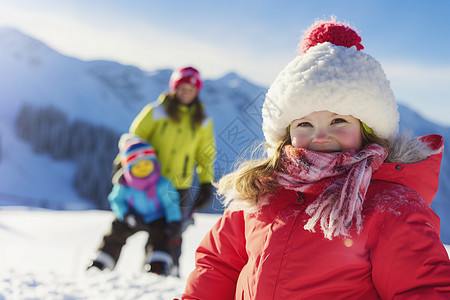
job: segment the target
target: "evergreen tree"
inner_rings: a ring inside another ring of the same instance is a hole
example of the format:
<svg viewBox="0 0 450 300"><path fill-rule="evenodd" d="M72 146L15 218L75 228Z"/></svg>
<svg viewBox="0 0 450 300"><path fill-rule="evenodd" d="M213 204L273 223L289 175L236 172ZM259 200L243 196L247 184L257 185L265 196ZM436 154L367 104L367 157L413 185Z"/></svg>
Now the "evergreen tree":
<svg viewBox="0 0 450 300"><path fill-rule="evenodd" d="M99 209L109 209L107 197L112 187L111 180L112 163L117 153L117 143L119 139L119 135L105 126L97 126L83 121L77 120L70 124L65 113L53 107L35 108L27 104L22 107L16 120L16 132L19 137L30 143L35 151L39 153L48 153L55 159L67 159L74 160L77 166L73 184L79 195L94 202Z"/></svg>

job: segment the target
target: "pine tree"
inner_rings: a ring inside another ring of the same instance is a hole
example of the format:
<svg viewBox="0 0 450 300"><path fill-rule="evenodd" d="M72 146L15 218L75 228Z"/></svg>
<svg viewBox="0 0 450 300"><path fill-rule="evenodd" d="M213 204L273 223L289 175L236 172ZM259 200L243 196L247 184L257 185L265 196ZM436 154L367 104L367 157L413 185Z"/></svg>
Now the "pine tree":
<svg viewBox="0 0 450 300"><path fill-rule="evenodd" d="M111 180L112 163L117 153L117 143L120 135L103 126L97 126L83 121L77 120L70 124L65 113L53 107L36 108L27 104L22 107L16 120L16 132L19 137L30 143L36 152L49 154L55 159L67 159L74 160L77 166L73 184L79 195L94 202L99 209L109 209L107 197L112 187Z"/></svg>

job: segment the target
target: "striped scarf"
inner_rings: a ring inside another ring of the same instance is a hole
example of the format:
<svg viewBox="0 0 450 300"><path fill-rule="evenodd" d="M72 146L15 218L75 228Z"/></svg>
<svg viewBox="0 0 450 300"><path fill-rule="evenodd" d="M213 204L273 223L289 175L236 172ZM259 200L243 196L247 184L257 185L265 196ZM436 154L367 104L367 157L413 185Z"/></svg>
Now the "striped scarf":
<svg viewBox="0 0 450 300"><path fill-rule="evenodd" d="M377 144L370 144L360 151L352 150L331 153L310 151L303 148L296 148L291 145L286 145L283 149L281 156L281 170L274 173L275 180L281 185L287 189L305 193L320 194L307 208L306 212L310 217L303 229L315 232L314 228L318 222L326 238L330 240L340 235L349 237L349 229L355 219L355 225L359 234L362 228L361 212L365 197L372 175L381 165L387 156L387 150Z"/></svg>

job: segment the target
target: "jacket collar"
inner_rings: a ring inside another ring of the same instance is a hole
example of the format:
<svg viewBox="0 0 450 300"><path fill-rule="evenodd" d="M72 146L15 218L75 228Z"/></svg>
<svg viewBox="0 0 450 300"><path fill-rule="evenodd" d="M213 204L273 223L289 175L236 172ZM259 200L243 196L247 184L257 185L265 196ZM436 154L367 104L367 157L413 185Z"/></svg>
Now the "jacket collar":
<svg viewBox="0 0 450 300"><path fill-rule="evenodd" d="M415 191L423 198L426 203L431 204L438 189L440 168L443 152L443 138L439 135L429 135L417 138L422 144L428 146L430 155L426 158L420 161L402 162L392 162L384 163L372 176L372 180L381 180L400 184L409 188ZM407 151L411 152L411 149L402 149ZM396 156L400 157L403 155L398 155Z"/></svg>

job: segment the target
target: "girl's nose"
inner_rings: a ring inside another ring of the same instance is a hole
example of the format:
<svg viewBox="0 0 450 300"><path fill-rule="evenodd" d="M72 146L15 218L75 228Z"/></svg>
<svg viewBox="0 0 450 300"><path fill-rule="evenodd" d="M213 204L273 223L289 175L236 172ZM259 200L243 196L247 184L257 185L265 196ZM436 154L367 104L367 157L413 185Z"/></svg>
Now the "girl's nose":
<svg viewBox="0 0 450 300"><path fill-rule="evenodd" d="M318 129L315 133L313 138L313 142L318 143L326 143L330 141L331 139L331 138L328 131L323 129Z"/></svg>

